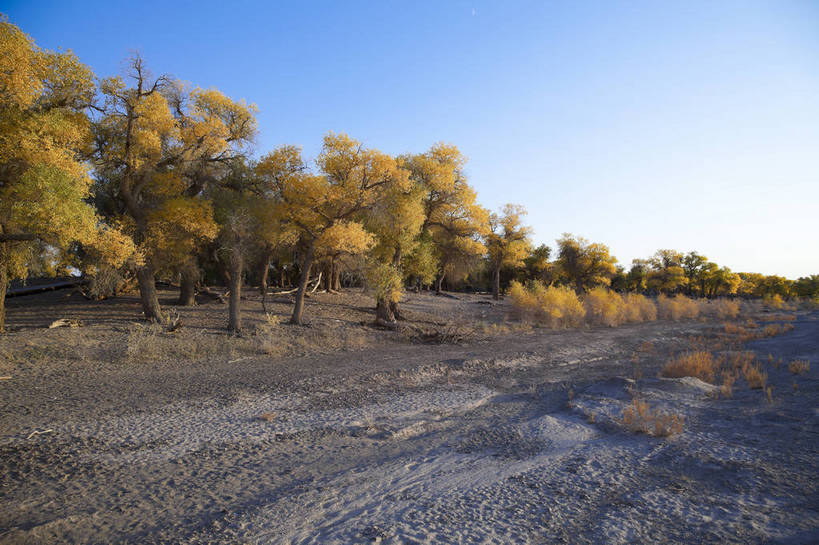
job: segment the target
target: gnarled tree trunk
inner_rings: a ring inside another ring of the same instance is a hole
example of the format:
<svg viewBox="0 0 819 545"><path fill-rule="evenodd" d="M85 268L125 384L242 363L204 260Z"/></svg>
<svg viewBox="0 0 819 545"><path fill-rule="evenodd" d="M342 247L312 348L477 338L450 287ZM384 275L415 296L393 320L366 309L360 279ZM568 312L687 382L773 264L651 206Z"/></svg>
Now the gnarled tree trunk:
<svg viewBox="0 0 819 545"><path fill-rule="evenodd" d="M138 268L136 272L140 290L140 294L144 317L148 320L160 323L165 323L165 318L162 313L157 294L155 282L155 273L152 265L148 260L142 267Z"/></svg>
<svg viewBox="0 0 819 545"><path fill-rule="evenodd" d="M180 293L178 301L178 305L183 306L191 306L195 305L195 301L196 285L199 280L199 269L195 258L190 258L183 266L180 276Z"/></svg>
<svg viewBox="0 0 819 545"><path fill-rule="evenodd" d="M395 317L386 299L382 298L377 299L376 312L376 324L386 327L395 327Z"/></svg>
<svg viewBox="0 0 819 545"><path fill-rule="evenodd" d="M442 286L446 273L442 273L438 278L436 282L436 295L440 295L442 292Z"/></svg>
<svg viewBox="0 0 819 545"><path fill-rule="evenodd" d="M311 240L306 246L302 259L301 273L296 298L294 309L291 318L290 323L298 325L302 325L302 319L305 296L309 279L310 270L312 267L314 257L315 245L315 241Z"/></svg>

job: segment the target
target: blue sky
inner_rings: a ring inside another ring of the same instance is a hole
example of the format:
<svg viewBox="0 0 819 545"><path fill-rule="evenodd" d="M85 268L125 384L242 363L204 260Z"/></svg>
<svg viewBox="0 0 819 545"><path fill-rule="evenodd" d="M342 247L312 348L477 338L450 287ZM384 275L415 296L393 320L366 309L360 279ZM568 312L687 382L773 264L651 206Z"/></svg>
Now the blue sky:
<svg viewBox="0 0 819 545"><path fill-rule="evenodd" d="M45 48L71 48L102 77L121 72L129 51L139 50L152 69L259 105L258 154L285 143L299 144L313 158L326 131L345 132L371 146L393 154L422 151L438 140L454 143L469 157L468 173L483 205L495 209L508 201L525 205L538 242L550 244L565 231L608 244L623 265L662 248L698 251L736 271L752 271L798 277L819 271L819 2L690 2L382 2L37 2L3 1L0 10Z"/></svg>

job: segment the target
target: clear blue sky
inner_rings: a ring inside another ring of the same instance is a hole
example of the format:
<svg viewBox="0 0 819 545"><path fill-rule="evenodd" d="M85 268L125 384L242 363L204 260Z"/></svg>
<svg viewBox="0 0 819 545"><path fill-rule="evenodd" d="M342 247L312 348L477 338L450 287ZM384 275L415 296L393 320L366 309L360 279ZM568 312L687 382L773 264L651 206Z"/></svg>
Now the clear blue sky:
<svg viewBox="0 0 819 545"><path fill-rule="evenodd" d="M469 157L468 173L483 205L495 209L507 201L526 205L537 241L551 244L564 231L608 244L624 266L661 248L698 251L734 270L800 276L819 272L819 1L510 2L352 2L46 2L2 0L0 10L45 48L71 48L101 76L119 73L130 50L138 49L154 70L258 104L260 110L257 154L287 142L300 145L313 158L326 131L342 131L388 153L420 152L439 140L454 143Z"/></svg>

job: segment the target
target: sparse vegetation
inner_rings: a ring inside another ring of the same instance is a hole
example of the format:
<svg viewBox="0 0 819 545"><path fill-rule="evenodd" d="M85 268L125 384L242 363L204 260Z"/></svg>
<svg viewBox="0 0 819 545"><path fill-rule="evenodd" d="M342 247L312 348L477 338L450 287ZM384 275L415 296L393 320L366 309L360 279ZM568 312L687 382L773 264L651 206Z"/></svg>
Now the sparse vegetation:
<svg viewBox="0 0 819 545"><path fill-rule="evenodd" d="M684 416L668 412L664 412L658 409L652 410L648 403L638 398L634 398L631 404L624 409L622 420L622 425L627 429L636 433L644 433L658 437L666 437L682 433L684 426Z"/></svg>
<svg viewBox="0 0 819 545"><path fill-rule="evenodd" d="M696 377L705 382L714 383L718 371L722 363L717 359L708 351L692 351L674 357L666 363L661 372L662 376L668 378Z"/></svg>
<svg viewBox="0 0 819 545"><path fill-rule="evenodd" d="M788 369L792 374L799 375L805 374L809 372L810 366L809 362L805 360L794 360L788 364Z"/></svg>

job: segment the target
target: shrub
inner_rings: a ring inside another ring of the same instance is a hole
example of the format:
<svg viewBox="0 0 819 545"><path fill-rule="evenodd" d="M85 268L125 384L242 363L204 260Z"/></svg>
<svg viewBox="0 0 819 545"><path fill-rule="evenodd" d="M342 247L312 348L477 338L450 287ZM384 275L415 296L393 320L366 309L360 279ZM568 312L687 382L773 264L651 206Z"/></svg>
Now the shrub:
<svg viewBox="0 0 819 545"><path fill-rule="evenodd" d="M638 322L653 321L657 319L657 307L653 301L640 294L629 293L624 296L625 314L625 320L628 322Z"/></svg>
<svg viewBox="0 0 819 545"><path fill-rule="evenodd" d="M684 423L684 416L671 413L665 413L659 410L652 411L648 403L635 398L632 400L632 404L624 409L622 423L627 429L637 433L644 433L660 437L665 437L683 432Z"/></svg>
<svg viewBox="0 0 819 545"><path fill-rule="evenodd" d="M746 381L751 389L762 389L765 387L767 380L767 374L757 365L745 364L742 369Z"/></svg>
<svg viewBox="0 0 819 545"><path fill-rule="evenodd" d="M624 323L626 319L626 307L622 297L615 292L602 287L595 287L584 296L583 301L587 321L592 324L613 327Z"/></svg>
<svg viewBox="0 0 819 545"><path fill-rule="evenodd" d="M661 294L657 301L659 318L677 321L685 319L696 319L699 315L699 306L697 302L683 295L679 294L672 298L667 297Z"/></svg>
<svg viewBox="0 0 819 545"><path fill-rule="evenodd" d="M564 286L560 287L549 286L545 287L539 282L533 282L528 285L524 286L517 282L512 282L509 292L514 306L523 317L533 319L551 328L574 327L582 325L586 312L575 292L570 288Z"/></svg>
<svg viewBox="0 0 819 545"><path fill-rule="evenodd" d="M736 301L732 301L725 299L718 299L707 302L702 301L700 305L702 311L711 317L720 319L735 318L739 315L740 309L740 303Z"/></svg>
<svg viewBox="0 0 819 545"><path fill-rule="evenodd" d="M784 306L784 301L782 297L778 294L774 294L772 295L766 295L763 299L763 303L766 307L774 309L782 309Z"/></svg>
<svg viewBox="0 0 819 545"><path fill-rule="evenodd" d="M805 374L809 371L809 362L802 360L796 360L789 363L788 368L791 373L800 375Z"/></svg>
<svg viewBox="0 0 819 545"><path fill-rule="evenodd" d="M720 366L720 362L714 358L710 352L704 351L694 351L685 353L677 356L668 361L663 368L661 373L663 377L672 378L680 378L688 376L695 377L709 383L714 383L716 373Z"/></svg>

